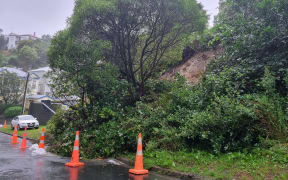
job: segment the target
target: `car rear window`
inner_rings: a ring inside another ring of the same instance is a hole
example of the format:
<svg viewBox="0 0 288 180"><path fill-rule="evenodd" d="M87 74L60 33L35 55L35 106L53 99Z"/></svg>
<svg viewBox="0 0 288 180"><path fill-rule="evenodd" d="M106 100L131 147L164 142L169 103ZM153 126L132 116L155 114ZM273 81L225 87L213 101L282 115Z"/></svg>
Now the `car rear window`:
<svg viewBox="0 0 288 180"><path fill-rule="evenodd" d="M32 116L22 116L18 118L21 120L34 120L34 117Z"/></svg>

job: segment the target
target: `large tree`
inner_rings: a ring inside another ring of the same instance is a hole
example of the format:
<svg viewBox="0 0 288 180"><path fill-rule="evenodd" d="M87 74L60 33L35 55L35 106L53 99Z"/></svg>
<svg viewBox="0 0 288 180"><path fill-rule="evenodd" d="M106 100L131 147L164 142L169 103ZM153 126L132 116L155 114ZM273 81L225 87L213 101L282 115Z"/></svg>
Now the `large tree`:
<svg viewBox="0 0 288 180"><path fill-rule="evenodd" d="M221 69L224 67L239 66L243 69L249 69L255 72L251 75L255 78L264 74L264 67L267 66L280 77L288 67L287 55L288 53L288 0L259 0L255 1L247 0L221 0L220 12L217 17L216 24L218 35L221 40L224 51L224 55L226 60L219 64Z"/></svg>
<svg viewBox="0 0 288 180"><path fill-rule="evenodd" d="M33 49L37 52L37 58L33 64L31 64L33 69L34 68L35 68L47 66L47 51L50 44L51 37L48 35L43 35L41 39L33 40L24 40L19 42L17 48L17 53L19 54L21 49L25 46L27 46ZM20 58L19 60L21 60Z"/></svg>
<svg viewBox="0 0 288 180"><path fill-rule="evenodd" d="M205 29L207 24L207 17L205 12L200 5L194 0L77 0L73 15L70 21L69 34L65 39L59 34L52 43L50 54L50 65L54 68L64 70L66 65L58 61L64 61L68 56L65 50L72 42L76 43L80 46L85 46L94 42L101 41L106 44L105 49L102 49L102 56L101 60L108 61L117 66L120 70L121 76L127 80L131 85L130 94L136 99L145 94L145 87L147 81L161 71L161 66L168 51L176 47L181 40L188 34ZM84 63L92 57L87 57L87 59L79 58L77 60L79 64ZM59 44L62 44L63 49L59 49Z"/></svg>
<svg viewBox="0 0 288 180"><path fill-rule="evenodd" d="M35 63L38 58L38 54L36 50L35 49L25 45L26 46L23 46L20 50L18 54L19 60L19 64L24 70L28 70L32 68L34 63Z"/></svg>
<svg viewBox="0 0 288 180"><path fill-rule="evenodd" d="M0 101L1 101L5 104L18 104L20 101L21 100L23 87L24 81L18 77L15 73L12 73L4 71L0 73Z"/></svg>

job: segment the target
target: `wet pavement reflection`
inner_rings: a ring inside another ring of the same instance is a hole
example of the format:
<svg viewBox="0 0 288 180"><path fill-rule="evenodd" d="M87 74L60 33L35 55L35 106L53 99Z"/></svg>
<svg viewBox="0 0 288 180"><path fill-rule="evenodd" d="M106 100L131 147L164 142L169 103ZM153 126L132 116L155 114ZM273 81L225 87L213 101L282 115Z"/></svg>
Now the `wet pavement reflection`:
<svg viewBox="0 0 288 180"><path fill-rule="evenodd" d="M0 133L0 180L60 180L64 179L65 180L174 180L176 179L151 173L149 175L139 176L133 175L128 173L128 168L121 166L110 164L105 161L89 161L85 162L85 166L78 168L71 168L64 165L65 163L70 161L70 158L65 158L57 156L53 154L42 155L32 156L32 151L28 149L24 150L19 149L20 144L16 145L11 145L11 136ZM32 144L29 142L27 142L29 148Z"/></svg>

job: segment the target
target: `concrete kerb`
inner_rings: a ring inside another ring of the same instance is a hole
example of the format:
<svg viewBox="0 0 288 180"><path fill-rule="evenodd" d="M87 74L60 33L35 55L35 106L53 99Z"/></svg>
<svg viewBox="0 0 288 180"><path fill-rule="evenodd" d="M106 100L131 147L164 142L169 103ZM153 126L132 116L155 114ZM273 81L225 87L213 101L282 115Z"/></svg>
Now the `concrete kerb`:
<svg viewBox="0 0 288 180"><path fill-rule="evenodd" d="M176 171L159 167L158 166L154 166L148 169L150 175L150 172L152 172L164 175L173 177L178 178L185 180L215 180L212 178L206 177L194 174L181 172ZM132 163L135 163L126 158L121 157L116 159L124 164L122 166L129 168L133 167L134 164Z"/></svg>

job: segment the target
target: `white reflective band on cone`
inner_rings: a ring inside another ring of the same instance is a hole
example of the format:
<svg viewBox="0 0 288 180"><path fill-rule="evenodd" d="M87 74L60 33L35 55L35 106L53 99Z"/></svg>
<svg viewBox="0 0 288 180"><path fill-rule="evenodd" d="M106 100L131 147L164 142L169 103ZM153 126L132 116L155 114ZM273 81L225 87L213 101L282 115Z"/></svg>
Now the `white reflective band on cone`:
<svg viewBox="0 0 288 180"><path fill-rule="evenodd" d="M40 140L40 143L44 143L44 140Z"/></svg>
<svg viewBox="0 0 288 180"><path fill-rule="evenodd" d="M44 136L44 132L42 132L41 135Z"/></svg>
<svg viewBox="0 0 288 180"><path fill-rule="evenodd" d="M72 150L79 150L79 147L78 146L74 146L74 149Z"/></svg>
<svg viewBox="0 0 288 180"><path fill-rule="evenodd" d="M142 138L139 138L138 140L138 144L142 144Z"/></svg>
<svg viewBox="0 0 288 180"><path fill-rule="evenodd" d="M142 150L138 150L140 151L137 151L137 155L143 155Z"/></svg>
<svg viewBox="0 0 288 180"><path fill-rule="evenodd" d="M79 140L79 136L77 134L75 140Z"/></svg>

